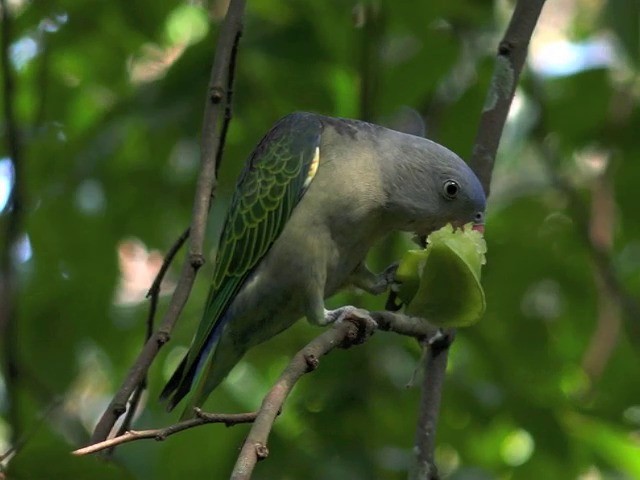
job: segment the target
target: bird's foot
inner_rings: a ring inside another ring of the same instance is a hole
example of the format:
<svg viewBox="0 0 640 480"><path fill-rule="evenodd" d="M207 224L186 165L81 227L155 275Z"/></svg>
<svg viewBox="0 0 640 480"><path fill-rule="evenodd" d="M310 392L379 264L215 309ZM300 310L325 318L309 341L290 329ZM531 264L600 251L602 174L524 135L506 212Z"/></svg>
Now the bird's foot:
<svg viewBox="0 0 640 480"><path fill-rule="evenodd" d="M395 262L390 265L381 273L376 276L376 280L375 284L371 287L370 292L375 295L383 293L389 289L392 291L397 291L400 284L396 279L396 274L399 264L398 262Z"/></svg>
<svg viewBox="0 0 640 480"><path fill-rule="evenodd" d="M350 305L348 305L332 310L324 309L324 325L327 325L344 321L345 318L351 315L356 315L359 310L362 312L366 312L366 311Z"/></svg>
<svg viewBox="0 0 640 480"><path fill-rule="evenodd" d="M367 310L357 308L353 306L345 306L334 310L325 310L325 319L326 323L333 323L352 322L356 327L355 332L346 339L342 346L346 348L352 345L361 344L373 334L378 327L378 325Z"/></svg>

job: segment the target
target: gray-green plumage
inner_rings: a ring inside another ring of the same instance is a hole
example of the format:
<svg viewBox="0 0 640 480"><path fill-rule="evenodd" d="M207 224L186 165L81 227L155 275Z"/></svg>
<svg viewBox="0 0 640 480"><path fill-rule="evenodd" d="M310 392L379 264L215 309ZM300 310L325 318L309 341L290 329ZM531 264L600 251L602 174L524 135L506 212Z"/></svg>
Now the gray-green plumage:
<svg viewBox="0 0 640 480"><path fill-rule="evenodd" d="M189 351L163 391L163 398L170 397L170 409L196 385L185 413L190 416L193 406L200 405L248 349L276 335L305 315L312 323L323 324L325 318L324 299L349 282L378 293L382 284L364 266L363 261L372 244L392 230L402 230L426 234L450 222L461 224L480 221L485 207L485 197L477 178L458 156L434 142L355 120L338 119L305 113L295 113L281 119L262 140L252 155L237 184L221 237L211 289L203 317ZM455 194L450 182L455 182Z"/></svg>

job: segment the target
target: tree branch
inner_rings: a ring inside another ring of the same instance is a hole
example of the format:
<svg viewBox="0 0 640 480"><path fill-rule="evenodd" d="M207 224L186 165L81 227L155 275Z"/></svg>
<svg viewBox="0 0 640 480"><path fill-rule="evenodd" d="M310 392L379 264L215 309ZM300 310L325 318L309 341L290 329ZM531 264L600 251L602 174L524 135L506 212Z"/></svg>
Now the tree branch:
<svg viewBox="0 0 640 480"><path fill-rule="evenodd" d="M305 374L316 369L319 364L319 358L337 347L346 348L363 343L377 330L390 331L400 334L414 337L425 343L432 343L434 339L441 339L440 330L422 319L385 311L381 312L369 312L359 309L349 313L343 320L314 339L294 356L274 386L265 397L258 412L239 414L212 414L196 409L196 417L164 428L139 431L126 431L113 438L95 443L72 452L76 455L85 455L113 448L118 445L144 439L163 440L169 436L182 431L210 423L224 423L229 426L241 423L254 422L252 429L246 439L232 475L233 479L248 479L257 461L268 456L267 440L273 424L285 401L297 381Z"/></svg>
<svg viewBox="0 0 640 480"><path fill-rule="evenodd" d="M382 4L378 2L359 2L354 8L353 14L356 28L361 28L358 65L360 80L359 105L359 119L370 122L374 120L376 116L374 109L379 81L380 48L382 35L385 27L385 17Z"/></svg>
<svg viewBox="0 0 640 480"><path fill-rule="evenodd" d="M375 319L381 322L380 328L423 338L428 338L437 334L438 330L423 320L389 312L369 312L359 309L352 312L341 321L312 341L295 355L276 383L265 397L250 431L246 438L230 478L234 480L249 480L256 463L269 455L267 441L275 419L295 384L303 375L316 369L319 364L319 359L337 347L346 348L363 343L373 334L378 325Z"/></svg>
<svg viewBox="0 0 640 480"><path fill-rule="evenodd" d="M144 377L160 348L169 340L171 332L189 296L198 270L204 262L203 247L205 231L210 203L216 192L216 157L222 140L218 128L220 118L224 111L224 103L227 96L228 82L232 77L231 69L235 64L233 57L242 27L242 20L245 4L245 0L231 0L227 13L221 27L217 43L205 107L201 143L201 166L195 195L190 232L190 245L188 259L184 262L181 274L160 327L146 343L133 366L96 426L91 441L95 443L106 439L118 418L125 412L127 401L136 387Z"/></svg>
<svg viewBox="0 0 640 480"><path fill-rule="evenodd" d="M480 180L487 196L490 194L490 185L495 159L502 133L511 104L527 54L529 42L543 6L546 0L518 0L505 34L498 47L492 80L488 91L475 140L472 155L469 164Z"/></svg>
<svg viewBox="0 0 640 480"><path fill-rule="evenodd" d="M20 239L25 196L24 192L23 163L20 133L14 109L15 91L14 77L9 52L12 39L12 21L10 9L6 0L0 0L2 30L0 55L3 81L2 90L4 109L4 126L6 133L6 143L13 168L13 184L8 201L5 207L6 223L4 230L4 242L0 256L0 339L2 339L2 369L7 391L8 409L8 419L11 426L11 438L13 443L20 438L20 412L17 394L19 376L17 326L18 303L17 298L17 275L14 250Z"/></svg>
<svg viewBox="0 0 640 480"><path fill-rule="evenodd" d="M167 437L185 430L207 424L216 423L224 423L227 427L243 423L249 423L255 420L257 413L253 412L249 413L233 414L208 413L196 408L196 417L169 426L164 428L135 431L133 430L128 430L117 436L73 451L72 454L80 456L98 452L107 449L112 449L118 445L144 439L153 439L157 441L164 441Z"/></svg>
<svg viewBox="0 0 640 480"><path fill-rule="evenodd" d="M150 301L146 324L146 331L143 346L147 343L153 334L155 316L160 295L161 287L162 282L175 256L185 243L189 236L190 228L187 228L173 244L165 256L162 264L146 296ZM124 419L115 436L118 437L130 430L133 420L143 393L147 386L147 375L145 373L142 379L138 384L130 398L129 405ZM113 453L114 449L113 447L109 449L109 454ZM218 156L216 162L221 161Z"/></svg>
<svg viewBox="0 0 640 480"><path fill-rule="evenodd" d="M448 350L455 337L455 330L450 330L437 341L424 347L428 349L425 356L424 374L421 386L420 410L418 416L415 443L416 448L414 452L415 457L409 473L409 479L439 479L435 459L435 439L437 423L448 358Z"/></svg>
<svg viewBox="0 0 640 480"><path fill-rule="evenodd" d="M498 48L493 75L478 128L472 155L469 164L480 180L487 196L490 192L490 184L495 158L513 96L526 58L529 42L543 6L545 0L518 0L505 34ZM428 349L425 359L423 386L415 443L413 463L409 473L409 480L438 480L439 476L434 458L435 437L443 384L448 358L449 347L456 332L452 330L444 335L452 340L439 346L435 345Z"/></svg>

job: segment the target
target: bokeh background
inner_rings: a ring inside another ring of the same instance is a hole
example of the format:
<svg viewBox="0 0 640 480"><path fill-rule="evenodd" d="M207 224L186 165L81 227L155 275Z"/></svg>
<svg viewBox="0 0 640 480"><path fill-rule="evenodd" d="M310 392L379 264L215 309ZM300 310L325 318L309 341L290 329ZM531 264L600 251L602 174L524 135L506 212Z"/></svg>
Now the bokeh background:
<svg viewBox="0 0 640 480"><path fill-rule="evenodd" d="M199 131L216 36L226 1L49 1L9 0L14 26L9 52L16 83L14 94L23 143L25 208L19 243L7 246L19 272L17 332L8 341L16 347L19 372L17 382L0 381L0 452L10 448L12 435L25 440L17 454L5 460L1 477L11 479L120 479L227 478L248 428L210 425L175 435L163 443L144 441L119 447L110 462L69 456L69 451L82 445L143 343L147 307L144 296L165 252L188 224L199 161ZM483 274L489 309L480 323L460 332L451 354L439 425L437 457L442 472L450 479L640 479L640 338L631 327L640 321L627 307L640 297L640 3L636 0L556 0L547 2L532 41L528 61L512 107L497 161L487 220L488 263ZM249 0L237 65L234 110L207 239L208 260L214 258L217 235L238 172L252 148L275 120L292 111L303 110L393 125L404 106L416 109L426 121L427 135L468 159L493 67L494 53L514 5L506 0L379 1L375 2ZM272 432L269 458L258 466L255 479L405 479L414 433L419 391L409 386L421 352L413 339L380 332L364 346L332 353L295 388ZM300 321L294 328L251 352L205 406L211 411L236 412L254 410L291 355L321 331ZM166 414L157 395L188 344L201 315L212 262L203 267L174 335L154 362L136 428L160 427L175 422L178 413ZM15 175L6 140L0 147L0 220L3 232L13 209L6 203ZM369 257L377 270L398 258L411 242L400 235L387 238ZM380 308L385 300L350 290L328 302ZM179 256L165 283L160 308L165 307L183 257ZM19 401L18 422L9 422L8 387Z"/></svg>

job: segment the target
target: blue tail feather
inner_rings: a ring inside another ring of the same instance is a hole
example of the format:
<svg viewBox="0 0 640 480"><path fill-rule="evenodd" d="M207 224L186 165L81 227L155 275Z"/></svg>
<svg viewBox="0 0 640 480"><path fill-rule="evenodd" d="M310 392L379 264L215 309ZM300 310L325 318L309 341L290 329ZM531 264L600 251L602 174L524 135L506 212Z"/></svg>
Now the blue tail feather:
<svg viewBox="0 0 640 480"><path fill-rule="evenodd" d="M222 333L224 327L231 318L228 309L215 325L208 337L204 347L198 354L195 360L185 373L189 352L186 353L179 365L160 394L161 400L169 399L167 410L170 411L186 396L194 385L196 376L201 372L213 349L217 343Z"/></svg>

